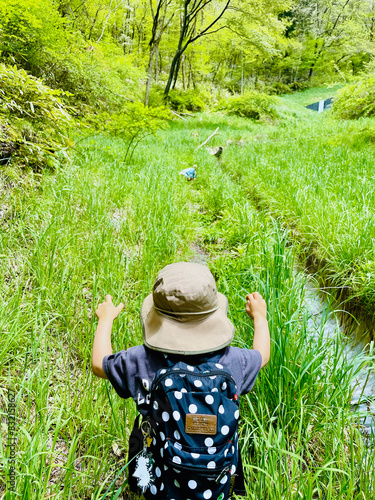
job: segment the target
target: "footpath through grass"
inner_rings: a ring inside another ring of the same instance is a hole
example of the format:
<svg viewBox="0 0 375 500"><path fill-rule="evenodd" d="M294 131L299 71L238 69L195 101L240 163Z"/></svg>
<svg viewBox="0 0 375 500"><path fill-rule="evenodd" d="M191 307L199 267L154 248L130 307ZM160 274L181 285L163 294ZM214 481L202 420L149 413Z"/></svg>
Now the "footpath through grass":
<svg viewBox="0 0 375 500"><path fill-rule="evenodd" d="M253 392L242 400L241 441L249 488L247 499L358 499L374 497L374 450L365 446L359 431L357 416L350 411L350 381L356 369L342 362L343 337L326 342L321 334L316 341L307 328L308 314L303 305L305 276L294 272L297 247L290 244L289 234L272 217L257 212L248 198L249 182L244 189L236 182L254 174L252 150L276 154L270 146L283 129L271 127L266 135L262 126L217 115L173 124L160 141L151 140L140 147L131 166L122 164L123 148L120 142L103 137L80 142L80 152L71 166L43 179L40 189L4 193L1 241L0 317L2 336L0 363L2 409L6 408L9 388L16 392L16 494L5 490L5 475L0 480L4 499L81 499L100 500L126 462L126 445L135 414L134 402L120 400L107 382L94 378L89 365L96 322L93 310L106 293L113 295L114 302L125 301L125 308L116 323L112 339L114 351L142 342L138 310L161 267L174 261L193 259L197 245L204 248L220 290L228 296L231 318L237 327L236 344L247 348L252 346L252 325L244 311L245 293L257 289L267 298L272 341L271 363L262 371ZM246 145L227 148L221 164L204 149L193 150L219 126L221 134L211 144L243 139ZM195 163L199 164L197 180L187 184L177 172ZM127 497L126 490L120 494L126 469L114 484L106 498ZM7 472L7 438L6 426L2 426L2 458ZM297 117L293 118L297 137Z"/></svg>

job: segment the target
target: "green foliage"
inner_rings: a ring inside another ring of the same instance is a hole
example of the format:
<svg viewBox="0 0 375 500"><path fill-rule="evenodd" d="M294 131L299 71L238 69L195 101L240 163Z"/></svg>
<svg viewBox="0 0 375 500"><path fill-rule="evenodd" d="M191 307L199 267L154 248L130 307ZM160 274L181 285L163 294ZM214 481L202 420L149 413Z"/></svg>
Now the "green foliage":
<svg viewBox="0 0 375 500"><path fill-rule="evenodd" d="M3 60L12 60L27 65L27 61L32 53L38 51L43 47L47 47L58 46L66 40L67 34L65 29L67 24L65 19L61 17L56 7L56 3L52 0L0 0L1 55Z"/></svg>
<svg viewBox="0 0 375 500"><path fill-rule="evenodd" d="M119 112L111 114L106 113L97 116L96 122L100 129L108 133L113 136L120 138L127 146L123 161L129 160L130 161L136 148L140 142L150 135L155 136L158 130L165 129L168 125L167 120L171 118L169 110L164 107L153 108L144 106L142 103L130 103L123 107Z"/></svg>
<svg viewBox="0 0 375 500"><path fill-rule="evenodd" d="M149 100L149 106L154 107L158 107L163 106L165 105L164 96L164 91L163 87L159 85L155 85L150 89Z"/></svg>
<svg viewBox="0 0 375 500"><path fill-rule="evenodd" d="M32 122L39 122L54 128L56 127L61 128L66 127L70 122L70 116L60 98L63 93L61 91L52 89L43 84L40 80L15 67L9 67L0 63L0 112L8 115L12 115L19 118L27 118Z"/></svg>
<svg viewBox="0 0 375 500"><path fill-rule="evenodd" d="M277 117L277 105L280 103L277 97L254 91L248 91L242 95L234 96L220 102L217 107L218 110L222 110L231 115L235 115L261 121L269 119L273 119Z"/></svg>
<svg viewBox="0 0 375 500"><path fill-rule="evenodd" d="M61 100L62 92L48 87L36 78L19 69L0 64L0 101L1 141L3 150L6 154L1 155L5 163L11 158L24 165L28 165L37 171L47 165L51 165L52 159L57 151L62 151L64 147L69 146L69 141L66 134L72 122L68 110Z"/></svg>
<svg viewBox="0 0 375 500"><path fill-rule="evenodd" d="M0 24L1 36L0 41L1 59L7 63L15 63L37 77L43 79L45 84L55 89L61 89L69 93L64 95L65 101L69 96L68 103L73 103L81 114L94 109L104 110L117 109L127 99L132 100L138 96L139 81L144 75L144 69L136 66L131 56L125 56L121 45L113 39L104 39L99 43L85 40L79 30L75 28L70 16L62 17L57 5L53 0L30 1L26 0L0 0ZM77 6L70 7L66 5L60 10L75 11Z"/></svg>
<svg viewBox="0 0 375 500"><path fill-rule="evenodd" d="M179 111L190 111L197 112L205 110L205 103L202 98L202 93L194 90L189 90L185 91L176 89L169 92L168 97L168 102L174 110Z"/></svg>
<svg viewBox="0 0 375 500"><path fill-rule="evenodd" d="M354 83L347 85L338 91L333 104L333 112L336 117L346 119L356 119L360 117L367 117L375 115L375 102L374 98L375 86L375 75L371 75L357 80Z"/></svg>
<svg viewBox="0 0 375 500"><path fill-rule="evenodd" d="M60 88L70 93L69 102L73 103L81 115L93 111L116 110L128 100L134 100L140 96L139 80L145 75L143 69L135 67L130 57L123 54L121 48L113 42L106 41L99 44L93 44L88 47L81 44L70 51L61 52L56 50L43 52L38 61L39 67L35 70L52 88Z"/></svg>

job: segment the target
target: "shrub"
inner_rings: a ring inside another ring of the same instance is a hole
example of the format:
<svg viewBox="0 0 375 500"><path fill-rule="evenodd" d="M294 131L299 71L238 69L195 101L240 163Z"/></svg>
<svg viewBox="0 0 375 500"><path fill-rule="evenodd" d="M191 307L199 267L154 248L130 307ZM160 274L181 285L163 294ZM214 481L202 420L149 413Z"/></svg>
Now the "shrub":
<svg viewBox="0 0 375 500"><path fill-rule="evenodd" d="M176 89L170 91L168 95L167 101L174 110L179 111L186 111L199 112L205 110L205 104L203 100L200 92L193 90L189 90L185 91Z"/></svg>
<svg viewBox="0 0 375 500"><path fill-rule="evenodd" d="M55 127L61 128L66 126L70 121L70 116L60 98L63 92L49 88L40 80L28 74L26 71L0 64L0 112L20 118L26 118L33 123L38 122Z"/></svg>
<svg viewBox="0 0 375 500"><path fill-rule="evenodd" d="M123 55L119 46L113 43L103 41L99 44L95 44L89 47L80 46L69 52L43 51L38 60L38 76L42 76L46 83L53 88L58 88L68 92L70 96L69 101L73 103L81 116L93 111L115 111L127 101L137 100L143 94L143 90L139 83L144 75L143 69L134 67L130 58Z"/></svg>
<svg viewBox="0 0 375 500"><path fill-rule="evenodd" d="M355 119L361 117L366 117L375 115L375 101L374 97L375 91L375 75L371 75L363 78L357 79L354 83L347 85L338 91L333 104L333 112L334 116L345 119Z"/></svg>
<svg viewBox="0 0 375 500"><path fill-rule="evenodd" d="M292 92L292 90L290 86L284 83L277 81L273 83L267 88L267 90L268 94L277 95L284 94L288 94Z"/></svg>
<svg viewBox="0 0 375 500"><path fill-rule="evenodd" d="M253 119L256 120L260 120L273 119L277 117L277 107L279 100L277 97L254 91L248 91L242 95L234 96L220 102L217 107L218 110L222 110L230 114Z"/></svg>
<svg viewBox="0 0 375 500"><path fill-rule="evenodd" d="M145 106L141 103L130 103L124 106L119 112L109 115L108 113L97 116L96 121L99 129L123 140L127 147L124 156L124 161L128 160L130 161L138 144L150 135L156 135L158 130L166 128L168 124L167 121L170 117L170 112L167 108L163 107L154 108Z"/></svg>
<svg viewBox="0 0 375 500"><path fill-rule="evenodd" d="M161 107L165 105L164 96L164 89L163 87L159 85L154 85L156 86L151 87L149 97L149 106L154 107Z"/></svg>
<svg viewBox="0 0 375 500"><path fill-rule="evenodd" d="M2 156L3 162L8 162L10 158L17 161L23 165L27 165L38 171L44 166L49 165L56 152L61 150L68 145L67 131L72 121L68 110L60 98L63 93L48 87L40 80L19 69L0 64L0 139L3 149L7 151L7 156Z"/></svg>

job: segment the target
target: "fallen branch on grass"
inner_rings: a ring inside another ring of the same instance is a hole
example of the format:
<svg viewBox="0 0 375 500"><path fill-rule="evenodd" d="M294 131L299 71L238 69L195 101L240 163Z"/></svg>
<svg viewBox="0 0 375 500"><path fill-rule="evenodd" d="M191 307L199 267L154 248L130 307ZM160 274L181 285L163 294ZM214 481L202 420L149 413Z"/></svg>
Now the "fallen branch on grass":
<svg viewBox="0 0 375 500"><path fill-rule="evenodd" d="M185 121L186 119L184 118L180 115L172 110L170 110L172 114L176 115L176 116Z"/></svg>
<svg viewBox="0 0 375 500"><path fill-rule="evenodd" d="M195 148L195 150L199 149L200 148L206 144L213 136L217 135L217 133L219 129L219 127L217 127L217 128L212 135L208 137L202 144Z"/></svg>

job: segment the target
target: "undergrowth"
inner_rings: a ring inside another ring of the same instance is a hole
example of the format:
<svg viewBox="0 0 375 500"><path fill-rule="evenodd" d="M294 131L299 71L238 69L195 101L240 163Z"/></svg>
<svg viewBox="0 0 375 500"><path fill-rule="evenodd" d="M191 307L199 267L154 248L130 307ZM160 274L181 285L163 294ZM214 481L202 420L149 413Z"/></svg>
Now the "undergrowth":
<svg viewBox="0 0 375 500"><path fill-rule="evenodd" d="M159 141L149 137L139 145L132 162L125 163L122 140L101 136L80 141L74 161L68 167L44 176L37 191L14 190L3 193L0 241L1 267L0 299L2 408L6 408L7 387L16 391L16 438L17 496L8 490L3 499L25 498L101 499L109 486L112 497L120 493L126 476L127 442L135 414L134 402L120 400L107 381L95 379L89 366L96 322L93 310L107 292L126 306L116 323L112 338L114 351L141 343L139 309L159 270L168 263L194 258L197 245L204 249L207 262L218 283L219 290L228 296L230 317L236 326L235 344L246 348L252 345L252 325L244 311L246 293L257 289L267 298L272 344L271 362L260 374L252 393L242 398L241 443L250 499L332 498L342 500L373 497L373 450L366 447L358 425L358 416L350 410L350 383L357 368L341 361L345 340L339 333L328 343L321 332L312 334L303 300L306 277L294 270L296 254L301 250L278 219L257 212L248 194L253 184L259 189L272 179L265 169L260 183L258 165L267 165L265 153L269 147L276 164L287 150L287 140L283 144L282 131L288 134L293 145L298 132L293 128L262 127L253 122L216 114L172 124ZM208 145L217 146L229 142L219 163L205 148L195 149L219 126L220 130ZM182 168L198 164L197 179L189 184L178 174ZM7 432L2 432L2 460L6 463ZM1 493L5 492L5 477L0 479ZM277 191L268 189L268 202ZM280 152L275 154L274 140L278 141ZM301 119L297 112L293 123Z"/></svg>

